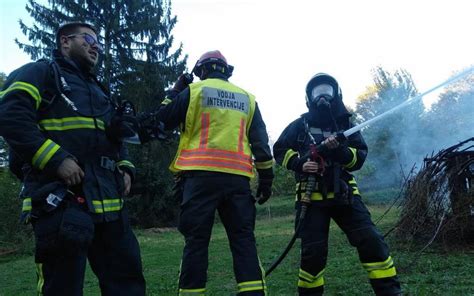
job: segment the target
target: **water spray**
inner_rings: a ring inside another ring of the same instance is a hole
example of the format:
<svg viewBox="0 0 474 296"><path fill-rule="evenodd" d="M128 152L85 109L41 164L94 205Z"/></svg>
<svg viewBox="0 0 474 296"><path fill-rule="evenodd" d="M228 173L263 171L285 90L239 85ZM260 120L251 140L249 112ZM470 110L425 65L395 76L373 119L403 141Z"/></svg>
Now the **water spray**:
<svg viewBox="0 0 474 296"><path fill-rule="evenodd" d="M426 95L436 90L437 89L450 84L466 76L474 71L474 67L471 67L466 70L456 75L424 92L420 94L410 98L404 102L393 108L366 121L343 132L344 137L348 137L353 134L359 131L365 127L384 118L389 115L396 112L405 107L421 99Z"/></svg>
<svg viewBox="0 0 474 296"><path fill-rule="evenodd" d="M359 131L365 127L390 115L418 100L422 99L426 95L436 90L437 89L450 84L466 76L474 71L474 67L472 67L458 74L422 93L409 99L395 107L379 115L347 130L342 133L338 134L336 138L341 142L347 139L351 135ZM301 209L297 225L294 234L281 255L273 263L265 273L266 278L277 267L286 256L292 247L301 229L307 210L311 203L311 195L316 185L316 178L314 174L310 174L307 181L305 193L300 200L301 204ZM324 161L318 153L323 149L321 144L317 145L306 123L306 129L312 142L310 146L311 150L311 157L313 161L316 161L321 164L322 170L324 170ZM324 171L320 171L317 174L322 175Z"/></svg>

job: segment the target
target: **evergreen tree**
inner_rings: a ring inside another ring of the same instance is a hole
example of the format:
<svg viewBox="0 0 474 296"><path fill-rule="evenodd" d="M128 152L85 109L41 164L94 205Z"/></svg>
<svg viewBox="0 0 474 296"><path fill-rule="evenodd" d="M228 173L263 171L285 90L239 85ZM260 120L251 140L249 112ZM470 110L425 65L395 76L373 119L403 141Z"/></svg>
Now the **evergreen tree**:
<svg viewBox="0 0 474 296"><path fill-rule="evenodd" d="M92 24L100 30L99 37L103 50L98 67L98 74L104 84L110 88L114 98L131 100L141 112L158 105L165 96L164 91L185 69L187 56L182 57L182 43L176 50L172 51L173 39L171 32L177 21L177 17L171 15L171 0L75 0L48 0L48 5L42 5L30 0L26 8L36 22L30 28L20 21L21 28L32 44L25 44L15 40L19 46L34 59L51 56L51 50L56 47L54 33L61 23L73 21L82 21ZM176 204L171 198L172 178L167 168L170 157L162 158L171 154L170 147L156 142L140 147L133 147L131 152L134 157L133 161L138 168L136 199L132 199L132 215L135 221L145 226L153 226L174 219Z"/></svg>
<svg viewBox="0 0 474 296"><path fill-rule="evenodd" d="M6 166L7 162L8 154L8 148L6 143L2 137L0 137L0 168ZM0 73L0 91L5 83L6 77L5 73L1 72Z"/></svg>
<svg viewBox="0 0 474 296"><path fill-rule="evenodd" d="M457 82L446 87L440 95L438 101L431 106L431 108L424 118L425 130L430 134L430 143L427 144L432 147L434 152L441 150L474 136L472 131L474 124L474 76L472 74Z"/></svg>

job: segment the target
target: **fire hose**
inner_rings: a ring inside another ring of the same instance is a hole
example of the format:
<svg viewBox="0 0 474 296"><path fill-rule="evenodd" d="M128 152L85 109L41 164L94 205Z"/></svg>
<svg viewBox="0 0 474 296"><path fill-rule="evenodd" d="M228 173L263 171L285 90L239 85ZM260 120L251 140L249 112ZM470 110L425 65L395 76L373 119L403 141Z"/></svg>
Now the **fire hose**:
<svg viewBox="0 0 474 296"><path fill-rule="evenodd" d="M277 267L286 256L293 246L298 236L304 222L308 208L311 204L311 196L315 189L316 185L316 175L322 176L325 170L325 163L324 159L319 152L322 148L322 144L317 146L314 144L310 144L310 160L318 163L319 167L317 173L309 174L305 188L305 192L300 201L301 206L297 224L293 235L291 239L282 253L272 264L265 273L265 276L269 276L272 271Z"/></svg>
<svg viewBox="0 0 474 296"><path fill-rule="evenodd" d="M384 118L389 115L394 113L406 107L414 102L422 99L426 95L442 87L457 81L474 72L474 67L470 67L454 76L424 92L418 95L409 98L404 102L395 107L372 118L341 133L337 134L336 139L340 142L344 141L351 135L361 130L365 127ZM300 213L298 220L293 236L282 253L265 272L265 277L269 276L274 269L281 263L293 246L301 230L306 214L307 210L311 203L311 195L315 188L316 184L316 174L310 174L306 184L304 196L300 199L301 205ZM311 155L311 160L318 162L321 167L317 174L322 175L324 172L324 160L319 153L323 149L322 144L316 146L314 139L309 131L308 133L313 143L310 145Z"/></svg>

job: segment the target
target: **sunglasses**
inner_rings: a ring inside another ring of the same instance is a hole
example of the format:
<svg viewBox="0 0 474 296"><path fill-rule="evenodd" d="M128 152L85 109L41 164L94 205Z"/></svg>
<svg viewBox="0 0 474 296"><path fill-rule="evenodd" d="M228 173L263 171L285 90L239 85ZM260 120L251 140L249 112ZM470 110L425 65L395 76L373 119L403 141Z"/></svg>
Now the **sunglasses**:
<svg viewBox="0 0 474 296"><path fill-rule="evenodd" d="M76 33L78 34L73 34L65 36L68 38L74 38L78 36L82 36L86 42L87 43L91 46L93 46L95 45L98 49L100 51L102 50L102 46L100 44L94 37L87 33Z"/></svg>

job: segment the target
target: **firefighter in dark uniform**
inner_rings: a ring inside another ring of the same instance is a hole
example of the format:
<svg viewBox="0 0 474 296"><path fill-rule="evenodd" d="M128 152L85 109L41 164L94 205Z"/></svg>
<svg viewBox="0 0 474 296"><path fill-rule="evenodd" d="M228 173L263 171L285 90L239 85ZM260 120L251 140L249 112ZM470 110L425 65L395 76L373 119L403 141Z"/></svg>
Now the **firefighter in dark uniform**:
<svg viewBox="0 0 474 296"><path fill-rule="evenodd" d="M0 94L0 135L5 138L16 159L12 160L14 165L22 164L22 171L15 170L17 175L23 175L23 188L21 194L24 212L33 226L35 238L35 258L38 279L37 292L42 295L82 295L85 269L87 258L98 279L102 295L145 295L145 286L138 243L131 229L124 208L124 196L128 193L135 169L127 157L127 150L120 140L107 137L106 130L114 117L115 107L108 94L101 86L91 72L97 62L100 49L95 28L85 23L68 23L58 29L56 39L58 49L54 51L54 61L40 61L27 64L10 74Z"/></svg>
<svg viewBox="0 0 474 296"><path fill-rule="evenodd" d="M309 174L316 174L316 185L311 194L311 202L300 230L301 246L301 261L298 285L299 295L322 295L324 288L324 275L327 258L329 225L331 217L345 233L351 245L357 248L362 265L367 272L373 289L377 295L400 295L400 287L393 261L387 245L371 220L370 213L363 203L354 177L350 172L360 169L365 161L368 149L362 135L358 132L348 137L346 141L338 141L335 135L351 127L350 116L342 101L342 93L336 80L327 74L319 73L308 82L306 89L306 98L309 111L291 123L286 127L273 147L275 159L282 166L295 172L297 183L296 189L297 209L301 205L299 201L305 192ZM322 144L321 154L323 161L310 158L310 144L317 145Z"/></svg>
<svg viewBox="0 0 474 296"><path fill-rule="evenodd" d="M208 260L208 249L216 208L225 228L229 239L237 285L238 295L266 295L266 287L263 272L257 253L254 231L256 209L248 180L254 176L254 165L259 175L257 194L260 205L270 197L273 177L273 160L268 142L266 128L253 95L228 81L233 69L219 51L211 51L202 55L192 70L202 81L189 84L185 83L185 75L180 76L172 90L162 104L158 117L165 125L165 129L172 129L181 124L182 129L178 150L170 168L173 173L179 173L183 178L183 192L180 215L179 228L185 239L179 282L179 295L204 295L206 288Z"/></svg>

